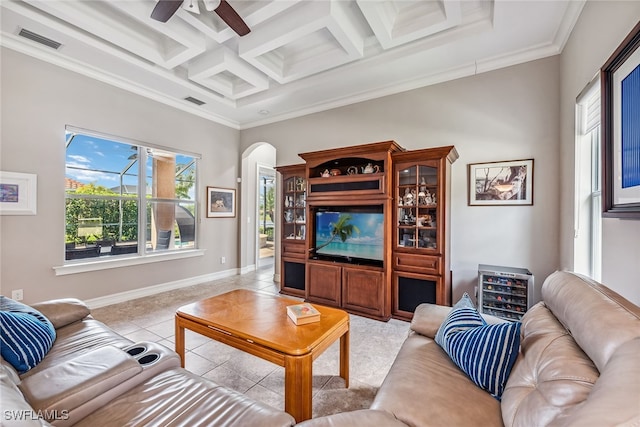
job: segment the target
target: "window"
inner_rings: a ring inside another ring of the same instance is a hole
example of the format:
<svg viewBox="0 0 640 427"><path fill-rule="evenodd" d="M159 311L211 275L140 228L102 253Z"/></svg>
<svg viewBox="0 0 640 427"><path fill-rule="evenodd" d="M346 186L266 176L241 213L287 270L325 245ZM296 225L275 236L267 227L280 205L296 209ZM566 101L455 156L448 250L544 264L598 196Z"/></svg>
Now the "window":
<svg viewBox="0 0 640 427"><path fill-rule="evenodd" d="M98 257L102 259L127 256L143 256L155 253L196 248L197 202L197 169L198 155L181 153L160 147L78 129L66 127L65 217L65 263L73 263L80 259L86 261Z"/></svg>
<svg viewBox="0 0 640 427"><path fill-rule="evenodd" d="M576 190L574 253L574 270L599 281L601 273L601 217L602 207L601 184L601 156L600 125L601 121L599 79L589 85L577 99L576 118L577 129L576 144Z"/></svg>

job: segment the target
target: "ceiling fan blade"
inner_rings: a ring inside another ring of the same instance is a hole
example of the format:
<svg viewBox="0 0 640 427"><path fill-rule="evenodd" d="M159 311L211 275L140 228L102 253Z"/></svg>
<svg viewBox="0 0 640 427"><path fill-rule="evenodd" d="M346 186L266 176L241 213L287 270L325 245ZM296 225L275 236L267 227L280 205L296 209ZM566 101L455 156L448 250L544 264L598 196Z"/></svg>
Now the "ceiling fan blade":
<svg viewBox="0 0 640 427"><path fill-rule="evenodd" d="M232 29L239 35L243 36L249 33L250 29L244 21L233 8L226 0L221 0L220 4L215 10L216 14Z"/></svg>
<svg viewBox="0 0 640 427"><path fill-rule="evenodd" d="M167 22L175 13L182 4L184 0L159 0L152 12L151 18L161 22Z"/></svg>

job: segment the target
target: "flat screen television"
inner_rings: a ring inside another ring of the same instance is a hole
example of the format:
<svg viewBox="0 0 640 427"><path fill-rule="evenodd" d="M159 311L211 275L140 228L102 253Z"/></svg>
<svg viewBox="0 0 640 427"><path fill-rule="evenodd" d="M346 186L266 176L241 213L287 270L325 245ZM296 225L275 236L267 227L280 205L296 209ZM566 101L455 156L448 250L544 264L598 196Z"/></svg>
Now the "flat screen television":
<svg viewBox="0 0 640 427"><path fill-rule="evenodd" d="M381 207L343 207L323 208L315 209L315 228L314 232L315 242L314 252L316 257L323 259L334 259L344 262L363 264L382 265L384 244L384 215Z"/></svg>

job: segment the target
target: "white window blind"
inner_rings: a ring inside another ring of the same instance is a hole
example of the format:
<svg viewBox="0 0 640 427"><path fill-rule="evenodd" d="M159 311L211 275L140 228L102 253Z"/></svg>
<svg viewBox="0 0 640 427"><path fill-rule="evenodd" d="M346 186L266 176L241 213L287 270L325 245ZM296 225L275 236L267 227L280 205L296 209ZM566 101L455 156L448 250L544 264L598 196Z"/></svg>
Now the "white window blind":
<svg viewBox="0 0 640 427"><path fill-rule="evenodd" d="M601 111L601 102L600 93L598 89L595 94L594 92L587 100L586 105L586 112L584 134L586 134L590 132L600 125L601 117L600 113Z"/></svg>

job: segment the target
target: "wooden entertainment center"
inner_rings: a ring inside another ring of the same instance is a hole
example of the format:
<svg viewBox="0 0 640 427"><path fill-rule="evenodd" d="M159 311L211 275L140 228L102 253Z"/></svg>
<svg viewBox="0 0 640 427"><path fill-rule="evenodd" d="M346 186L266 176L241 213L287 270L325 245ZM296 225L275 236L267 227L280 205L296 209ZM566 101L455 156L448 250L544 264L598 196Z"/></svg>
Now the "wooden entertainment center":
<svg viewBox="0 0 640 427"><path fill-rule="evenodd" d="M459 155L453 146L408 151L393 141L375 143L299 154L306 163L276 168L281 175L281 293L305 298L309 302L342 308L350 312L385 321L392 317L410 320L417 305L423 302L451 305L451 274L449 268L449 233L450 167Z"/></svg>

